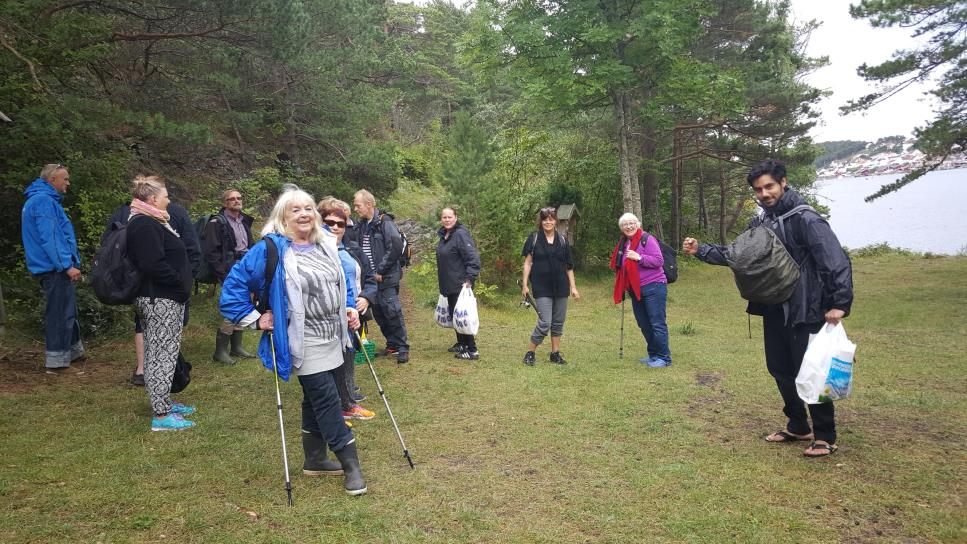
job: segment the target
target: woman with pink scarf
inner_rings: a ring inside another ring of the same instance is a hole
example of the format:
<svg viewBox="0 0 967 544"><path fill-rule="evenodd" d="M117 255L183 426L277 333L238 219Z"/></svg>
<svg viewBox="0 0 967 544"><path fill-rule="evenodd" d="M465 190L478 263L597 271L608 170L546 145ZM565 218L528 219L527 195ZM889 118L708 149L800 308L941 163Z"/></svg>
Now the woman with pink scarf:
<svg viewBox="0 0 967 544"><path fill-rule="evenodd" d="M184 307L190 296L192 276L185 246L179 235L168 222L169 216L166 210L170 201L164 182L159 177L139 175L132 182L131 214L127 226L127 245L129 258L141 273L142 277L134 307L143 325L145 350L144 372L145 384L154 415L151 426L151 431L182 430L196 425L184 417L196 412L194 407L172 402L170 395L173 375L181 345Z"/></svg>

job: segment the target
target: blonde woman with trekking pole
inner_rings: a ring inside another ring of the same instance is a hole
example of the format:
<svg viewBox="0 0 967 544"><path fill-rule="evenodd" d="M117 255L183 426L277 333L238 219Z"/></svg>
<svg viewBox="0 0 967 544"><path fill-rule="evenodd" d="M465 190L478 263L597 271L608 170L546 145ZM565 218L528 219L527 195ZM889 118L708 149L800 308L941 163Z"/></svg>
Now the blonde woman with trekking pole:
<svg viewBox="0 0 967 544"><path fill-rule="evenodd" d="M322 229L314 198L293 186L289 186L278 199L262 231L263 237L232 269L224 283L220 303L222 315L233 323L245 327L274 332L262 336L258 353L265 365L285 381L294 369L303 390L302 413L302 435L305 458L303 473L308 476L345 474L345 491L351 495L360 495L368 491L360 468L355 437L343 420L334 371L343 363L343 351L351 345L350 329L359 328L358 310L346 306L346 280L338 256L334 235ZM338 463L327 458L327 446L335 453ZM252 302L252 293L260 299L261 312Z"/></svg>

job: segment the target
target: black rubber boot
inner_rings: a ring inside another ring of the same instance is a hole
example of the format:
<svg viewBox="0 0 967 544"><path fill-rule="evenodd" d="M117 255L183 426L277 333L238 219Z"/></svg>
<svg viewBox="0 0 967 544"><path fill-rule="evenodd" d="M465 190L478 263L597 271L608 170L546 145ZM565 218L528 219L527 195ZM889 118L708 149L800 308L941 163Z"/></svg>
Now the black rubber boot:
<svg viewBox="0 0 967 544"><path fill-rule="evenodd" d="M216 347L212 357L213 361L222 363L226 365L233 365L237 362L229 355L229 345L233 336L218 331L216 334Z"/></svg>
<svg viewBox="0 0 967 544"><path fill-rule="evenodd" d="M327 443L321 435L302 431L302 439L305 459L303 469L303 474L309 476L332 475L343 475L342 465L337 461L329 459L327 455Z"/></svg>
<svg viewBox="0 0 967 544"><path fill-rule="evenodd" d="M339 451L335 453L341 464L345 477L345 482L344 486L347 493L354 496L363 494L367 492L367 488L365 484L359 463L357 450L355 442L352 442Z"/></svg>
<svg viewBox="0 0 967 544"><path fill-rule="evenodd" d="M243 331L237 330L231 334L231 348L230 355L246 359L251 359L256 356L246 351L243 346Z"/></svg>

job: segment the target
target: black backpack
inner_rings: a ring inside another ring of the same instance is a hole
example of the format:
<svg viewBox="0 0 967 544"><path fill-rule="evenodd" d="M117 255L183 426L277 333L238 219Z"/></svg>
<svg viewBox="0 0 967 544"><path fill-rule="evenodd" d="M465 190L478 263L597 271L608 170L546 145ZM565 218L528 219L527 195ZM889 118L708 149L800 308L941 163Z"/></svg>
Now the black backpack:
<svg viewBox="0 0 967 544"><path fill-rule="evenodd" d="M219 213L202 215L194 224L194 228L198 237L200 247L204 253L205 242L208 223L214 220L224 225L224 217ZM217 283L218 279L214 271L203 254L197 271L195 276L196 283L211 284Z"/></svg>
<svg viewBox="0 0 967 544"><path fill-rule="evenodd" d="M412 261L413 249L409 243L405 234L396 224L396 227L402 239L402 247L401 254L398 261L401 268L404 268L410 265ZM376 228L382 229L384 217L388 214L384 213L380 213ZM389 218L393 219L392 214Z"/></svg>
<svg viewBox="0 0 967 544"><path fill-rule="evenodd" d="M264 287L262 293L258 294L256 303L256 307L259 313L264 313L271 309L269 302L269 297L270 287L274 277L275 271L279 264L279 255L278 248L273 240L266 235L263 239L266 246L266 259L264 271Z"/></svg>
<svg viewBox="0 0 967 544"><path fill-rule="evenodd" d="M677 253L674 248L650 233L643 231L646 236L650 236L654 238L658 244L663 257L663 270L668 284L674 283L678 277Z"/></svg>
<svg viewBox="0 0 967 544"><path fill-rule="evenodd" d="M104 304L111 305L131 304L137 295L141 281L141 273L129 259L127 248L127 223L113 222L102 236L101 244L96 254L91 273L91 282L96 298Z"/></svg>
<svg viewBox="0 0 967 544"><path fill-rule="evenodd" d="M743 298L751 302L769 305L781 304L791 297L800 278L800 265L788 251L783 242L786 236L783 222L789 217L808 210L817 213L810 205L801 205L774 219L783 238L778 235L763 222L739 235L730 245L726 254L726 260L735 277L735 282Z"/></svg>

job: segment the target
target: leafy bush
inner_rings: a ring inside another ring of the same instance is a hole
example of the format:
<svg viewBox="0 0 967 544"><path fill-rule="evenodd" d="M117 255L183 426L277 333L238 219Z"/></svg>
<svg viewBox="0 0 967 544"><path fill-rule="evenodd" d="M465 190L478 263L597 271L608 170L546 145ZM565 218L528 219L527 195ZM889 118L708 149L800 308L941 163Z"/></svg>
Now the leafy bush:
<svg viewBox="0 0 967 544"><path fill-rule="evenodd" d="M847 250L849 254L853 257L861 258L866 257L881 257L889 255L910 256L916 255L917 253L906 249L890 247L885 241L881 243L869 245L855 250Z"/></svg>

